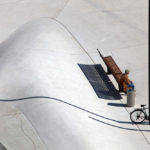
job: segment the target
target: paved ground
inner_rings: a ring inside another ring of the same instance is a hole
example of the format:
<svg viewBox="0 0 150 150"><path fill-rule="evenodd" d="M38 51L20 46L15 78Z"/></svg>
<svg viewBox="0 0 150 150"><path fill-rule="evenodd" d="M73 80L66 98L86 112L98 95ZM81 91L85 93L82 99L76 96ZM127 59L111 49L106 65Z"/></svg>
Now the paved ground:
<svg viewBox="0 0 150 150"><path fill-rule="evenodd" d="M119 95L117 91L117 85L112 76L105 73L106 67L96 51L96 47L100 49L104 56L112 55L118 64L122 71L127 67L132 71L130 77L134 82L136 86L136 103L135 108L139 107L141 103L148 104L148 61L147 56L148 52L147 35L147 13L148 1L138 1L133 0L127 1L123 1L114 0L113 2L97 1L88 0L52 1L51 0L44 2L40 0L36 1L6 1L0 1L0 42L0 101L0 143L8 149L14 150L27 149L36 149L43 150L47 149L64 150L100 150L98 149L107 150L126 150L150 150L150 127L147 123L140 125L132 125L129 114L134 108L126 108L126 95ZM98 73L94 67L100 68Z"/></svg>

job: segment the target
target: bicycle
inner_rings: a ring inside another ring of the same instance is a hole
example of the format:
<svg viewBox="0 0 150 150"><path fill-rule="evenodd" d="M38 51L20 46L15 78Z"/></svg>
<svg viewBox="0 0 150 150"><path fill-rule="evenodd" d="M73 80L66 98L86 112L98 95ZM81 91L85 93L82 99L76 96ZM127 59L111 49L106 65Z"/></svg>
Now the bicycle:
<svg viewBox="0 0 150 150"><path fill-rule="evenodd" d="M141 105L141 108L134 109L130 114L130 118L133 123L138 124L136 123L141 123L145 120L149 120L149 117L146 111L146 109L149 109L144 107L147 105Z"/></svg>

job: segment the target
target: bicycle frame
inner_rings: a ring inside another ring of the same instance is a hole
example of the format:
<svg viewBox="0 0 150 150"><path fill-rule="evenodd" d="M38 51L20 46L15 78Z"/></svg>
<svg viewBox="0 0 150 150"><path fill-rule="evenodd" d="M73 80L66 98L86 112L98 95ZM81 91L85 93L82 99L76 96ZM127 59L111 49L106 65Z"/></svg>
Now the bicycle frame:
<svg viewBox="0 0 150 150"><path fill-rule="evenodd" d="M149 109L144 107L144 105L141 109L145 114L145 119L148 120L149 120L149 117L146 110L147 109Z"/></svg>

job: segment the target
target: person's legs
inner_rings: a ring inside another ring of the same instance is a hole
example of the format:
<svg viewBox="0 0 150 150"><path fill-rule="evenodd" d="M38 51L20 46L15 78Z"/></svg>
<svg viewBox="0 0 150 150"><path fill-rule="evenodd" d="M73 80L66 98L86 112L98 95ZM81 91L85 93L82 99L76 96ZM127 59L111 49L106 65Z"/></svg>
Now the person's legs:
<svg viewBox="0 0 150 150"><path fill-rule="evenodd" d="M127 85L125 84L123 84L123 90L126 94L127 92Z"/></svg>

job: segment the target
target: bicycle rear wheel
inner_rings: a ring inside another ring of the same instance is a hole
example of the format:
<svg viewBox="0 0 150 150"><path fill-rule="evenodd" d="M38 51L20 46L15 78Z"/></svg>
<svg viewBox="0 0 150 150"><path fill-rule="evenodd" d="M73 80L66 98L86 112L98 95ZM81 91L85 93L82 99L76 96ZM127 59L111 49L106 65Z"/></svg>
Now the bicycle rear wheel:
<svg viewBox="0 0 150 150"><path fill-rule="evenodd" d="M141 109L138 109L134 110L134 111L130 113L130 118L132 122L137 123L142 123L145 119L146 115Z"/></svg>

